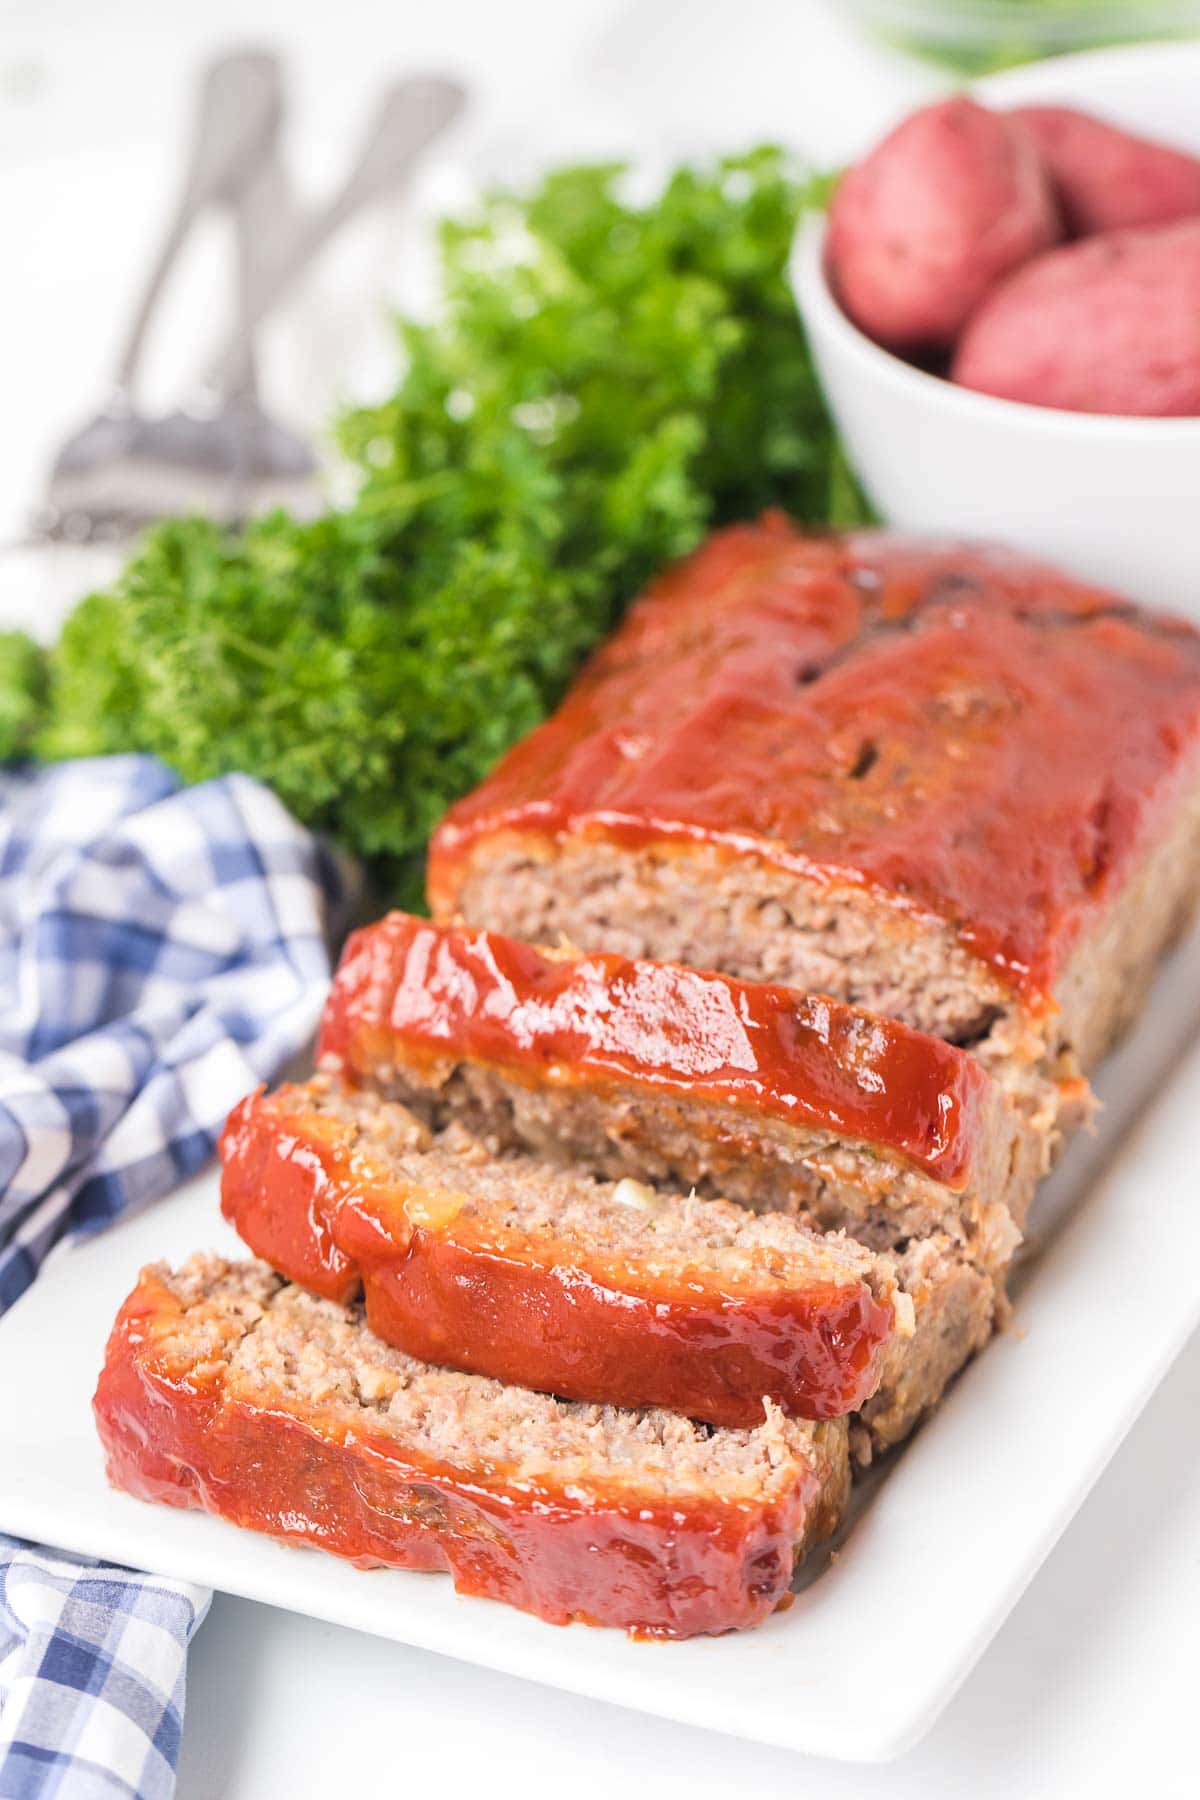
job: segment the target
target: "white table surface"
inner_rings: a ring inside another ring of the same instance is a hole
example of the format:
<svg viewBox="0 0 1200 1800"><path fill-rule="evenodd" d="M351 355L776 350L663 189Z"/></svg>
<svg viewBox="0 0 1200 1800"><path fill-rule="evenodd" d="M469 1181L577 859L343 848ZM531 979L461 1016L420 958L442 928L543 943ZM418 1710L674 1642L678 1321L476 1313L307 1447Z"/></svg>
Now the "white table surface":
<svg viewBox="0 0 1200 1800"><path fill-rule="evenodd" d="M456 155L474 171L539 152L674 150L784 137L831 161L931 89L930 72L864 44L849 26L841 0L457 0L337 0L156 0L0 0L0 230L6 277L0 352L0 538L35 495L40 464L100 390L136 266L112 278L113 242L146 248L178 133L189 77L198 58L232 39L276 42L291 54L298 123L310 143L341 144L382 72L424 62L463 73L480 99ZM1146 1794L1170 1800L1200 1792L1194 1721L1200 1620L1200 1340L1187 1349L1031 1589L931 1736L899 1763L873 1770L823 1764L670 1725L255 1605L219 1597L192 1650L180 1800L252 1800L354 1793L558 1791L583 1799L615 1791L699 1800L740 1790L852 1800L1030 1800ZM335 260L269 345L268 376L284 382L292 415L316 420L342 391L376 392L387 374L387 335L374 323L397 280L393 263L364 252ZM0 622L30 622L42 606L15 560L0 583ZM60 275L62 239L76 246L73 281ZM58 186L53 209L41 206L51 166ZM115 174L97 204L96 170ZM1037 1469L1013 1469L1013 1482L1037 1482Z"/></svg>

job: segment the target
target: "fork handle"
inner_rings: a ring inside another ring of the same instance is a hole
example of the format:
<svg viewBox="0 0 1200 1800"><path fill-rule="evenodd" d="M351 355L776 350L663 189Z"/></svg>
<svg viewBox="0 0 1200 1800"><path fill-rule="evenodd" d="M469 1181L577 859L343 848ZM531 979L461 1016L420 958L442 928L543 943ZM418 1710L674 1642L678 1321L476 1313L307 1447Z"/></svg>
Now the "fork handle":
<svg viewBox="0 0 1200 1800"><path fill-rule="evenodd" d="M465 102L465 89L453 80L413 77L389 87L371 121L354 162L341 187L323 208L306 223L253 295L228 340L206 373L204 386L219 393L235 392L243 384L254 331L342 226L358 211L379 198L411 169L427 146L457 117Z"/></svg>
<svg viewBox="0 0 1200 1800"><path fill-rule="evenodd" d="M236 296L235 325L247 344L244 366L239 369L235 387L218 393L201 384L196 390L206 404L219 406L229 402L253 403L257 398L258 383L254 345L260 293L272 278L274 268L299 229L299 212L286 171L276 150L272 149L230 204Z"/></svg>
<svg viewBox="0 0 1200 1800"><path fill-rule="evenodd" d="M282 71L278 58L266 51L249 49L224 54L209 65L201 78L189 154L178 196L156 257L149 272L117 366L114 381L114 400L129 403L148 329L174 262L196 219L211 203L234 196L273 144L281 122L283 108Z"/></svg>

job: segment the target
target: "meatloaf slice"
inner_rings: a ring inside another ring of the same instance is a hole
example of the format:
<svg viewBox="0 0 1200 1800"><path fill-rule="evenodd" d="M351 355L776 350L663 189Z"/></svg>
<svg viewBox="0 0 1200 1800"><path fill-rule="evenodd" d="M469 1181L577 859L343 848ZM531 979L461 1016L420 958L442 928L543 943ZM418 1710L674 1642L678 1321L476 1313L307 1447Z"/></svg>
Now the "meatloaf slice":
<svg viewBox="0 0 1200 1800"><path fill-rule="evenodd" d="M849 1491L846 1423L789 1421L775 1410L754 1430L711 1430L664 1411L631 1412L565 1401L423 1364L382 1343L365 1325L360 1309L318 1299L284 1283L264 1265L197 1256L175 1273L163 1266L146 1269L117 1319L93 1404L112 1482L142 1498L211 1511L235 1523L371 1565L448 1570L460 1592L497 1598L556 1623L577 1619L652 1635L682 1637L754 1625L786 1594L795 1559L836 1528Z"/></svg>
<svg viewBox="0 0 1200 1800"><path fill-rule="evenodd" d="M535 941L667 959L823 992L979 1049L1014 1081L1017 1063L1056 1077L1064 1058L1088 1069L1134 1009L1156 958L1192 910L1200 883L1200 635L1182 621L1159 616L1005 552L860 534L841 539L807 537L779 514L726 530L660 579L586 668L557 713L509 752L489 778L449 813L431 844L428 887L434 911Z"/></svg>
<svg viewBox="0 0 1200 1800"><path fill-rule="evenodd" d="M854 1411L876 1390L892 1331L912 1335L914 1306L898 1289L893 1264L841 1235L822 1235L784 1214L756 1215L733 1203L659 1192L627 1176L613 1183L516 1153L497 1159L455 1127L436 1139L403 1107L317 1079L305 1085L251 1097L235 1109L222 1137L222 1208L250 1248L290 1278L340 1303L365 1294L366 1315L377 1336L417 1357L571 1398L627 1406L662 1405L720 1425L750 1427L763 1419L764 1396L789 1414L818 1419Z"/></svg>
<svg viewBox="0 0 1200 1800"><path fill-rule="evenodd" d="M1041 1141L971 1055L935 1038L820 997L675 966L606 955L548 954L490 932L438 926L396 912L352 937L345 950L324 1016L318 1052L322 1067L402 1101L435 1127L456 1120L498 1155L516 1149L613 1179L628 1175L735 1199L757 1209L804 1209L825 1229L847 1229L882 1249L931 1232L946 1232L991 1266L1008 1261L1041 1166Z"/></svg>

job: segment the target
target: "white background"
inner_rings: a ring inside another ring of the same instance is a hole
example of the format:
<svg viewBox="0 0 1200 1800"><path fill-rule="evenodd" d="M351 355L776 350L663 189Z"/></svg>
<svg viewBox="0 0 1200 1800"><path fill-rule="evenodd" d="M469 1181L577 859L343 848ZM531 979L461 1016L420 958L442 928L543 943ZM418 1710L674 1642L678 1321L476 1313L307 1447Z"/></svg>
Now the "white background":
<svg viewBox="0 0 1200 1800"><path fill-rule="evenodd" d="M0 403L0 539L15 530L56 442L99 396L126 305L167 191L196 60L232 39L274 42L292 55L296 161L315 179L333 170L377 81L425 63L463 74L477 99L473 120L426 183L425 206L453 196L479 174L578 151L664 154L778 135L832 162L930 89L929 72L864 44L851 29L842 0L555 0L436 0L432 3L297 0L0 0ZM694 1800L741 1790L838 1799L1153 1795L1159 1800L1197 1794L1196 1677L1200 1654L1200 1343L1192 1343L958 1699L922 1746L886 1769L823 1764L666 1724L246 1603L218 1598L193 1648L180 1791L183 1800L413 1791L687 1795ZM290 310L267 350L273 402L303 422L319 420L342 393L380 391L390 365L384 302L411 289L418 255L410 217L358 232ZM40 612L41 569L0 556L0 611L15 620ZM183 363L165 347L155 374L162 387ZM61 600L81 578L58 568L53 581ZM1037 1483L1037 1469L1013 1468L1013 1485ZM195 274L194 293L218 278L206 264ZM1158 1280L1194 1280L1195 1271L1160 1269Z"/></svg>

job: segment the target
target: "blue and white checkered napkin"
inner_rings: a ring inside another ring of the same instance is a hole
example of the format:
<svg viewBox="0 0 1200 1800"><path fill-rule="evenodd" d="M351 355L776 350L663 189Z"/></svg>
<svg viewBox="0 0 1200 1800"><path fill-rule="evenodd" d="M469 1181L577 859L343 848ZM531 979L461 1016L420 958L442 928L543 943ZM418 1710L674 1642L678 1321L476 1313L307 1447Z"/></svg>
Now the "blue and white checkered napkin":
<svg viewBox="0 0 1200 1800"><path fill-rule="evenodd" d="M0 1534L0 1796L12 1800L55 1795L64 1800L105 1800L135 1795L144 1800L171 1800L183 1719L187 1644L208 1609L210 1594L191 1584L146 1576L59 1554Z"/></svg>
<svg viewBox="0 0 1200 1800"><path fill-rule="evenodd" d="M302 1050L315 1028L329 980L328 913L342 892L335 862L264 787L235 775L189 789L149 757L120 756L0 775L0 1314L33 1281L51 1247L66 1234L90 1233L165 1194L207 1159L231 1105ZM0 1800L46 1795L165 1795L173 1786L187 1641L208 1602L201 1591L0 1541Z"/></svg>

